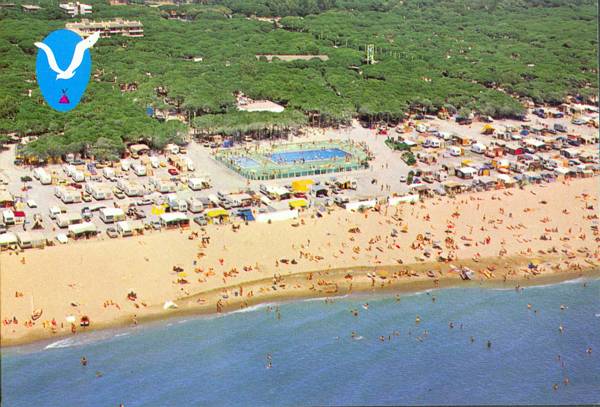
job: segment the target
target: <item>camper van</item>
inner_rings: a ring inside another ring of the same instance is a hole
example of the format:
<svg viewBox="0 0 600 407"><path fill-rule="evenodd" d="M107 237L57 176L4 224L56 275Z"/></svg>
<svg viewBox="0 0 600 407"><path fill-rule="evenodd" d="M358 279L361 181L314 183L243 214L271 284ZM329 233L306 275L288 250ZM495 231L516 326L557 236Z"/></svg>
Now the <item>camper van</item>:
<svg viewBox="0 0 600 407"><path fill-rule="evenodd" d="M121 166L121 170L126 172L129 171L130 167L131 166L129 161L127 160L121 160L120 165Z"/></svg>
<svg viewBox="0 0 600 407"><path fill-rule="evenodd" d="M177 211L181 212L185 212L188 210L188 206L186 201L182 199L180 199L176 194L172 194L167 197L167 203L169 206L172 212Z"/></svg>
<svg viewBox="0 0 600 407"><path fill-rule="evenodd" d="M81 202L81 195L79 191L73 188L57 187L55 190L55 194L63 203L68 204L73 203L77 203Z"/></svg>
<svg viewBox="0 0 600 407"><path fill-rule="evenodd" d="M184 156L183 161L188 172L189 171L195 171L195 167L193 162L189 157L185 157Z"/></svg>
<svg viewBox="0 0 600 407"><path fill-rule="evenodd" d="M101 220L105 223L113 223L125 220L125 214L123 210L119 208L102 208L99 212L99 216Z"/></svg>
<svg viewBox="0 0 600 407"><path fill-rule="evenodd" d="M193 190L199 190L203 189L211 187L210 186L210 185L206 179L200 178L190 178L188 181L188 187Z"/></svg>
<svg viewBox="0 0 600 407"><path fill-rule="evenodd" d="M440 139L434 137L430 137L426 139L423 145L424 147L433 148L440 148L442 143Z"/></svg>
<svg viewBox="0 0 600 407"><path fill-rule="evenodd" d="M199 213L203 211L204 207L202 201L194 197L189 197L186 201L188 208L189 211L193 213Z"/></svg>
<svg viewBox="0 0 600 407"><path fill-rule="evenodd" d="M448 179L448 173L445 171L439 171L435 173L435 178L438 182L442 182Z"/></svg>
<svg viewBox="0 0 600 407"><path fill-rule="evenodd" d="M167 145L164 150L167 153L174 154L178 154L180 150L178 146L175 144L167 144Z"/></svg>
<svg viewBox="0 0 600 407"><path fill-rule="evenodd" d="M176 184L172 181L168 180L164 180L156 178L152 178L154 179L151 179L150 184L154 186L157 192L164 193L170 193L174 192L178 189L177 188Z"/></svg>
<svg viewBox="0 0 600 407"><path fill-rule="evenodd" d="M484 144L480 143L473 143L470 148L471 152L478 154L484 154L486 150L486 146Z"/></svg>
<svg viewBox="0 0 600 407"><path fill-rule="evenodd" d="M117 178L116 177L114 169L109 167L106 167L102 169L102 173L105 179L106 178L108 180L113 181Z"/></svg>
<svg viewBox="0 0 600 407"><path fill-rule="evenodd" d="M7 209L3 211L2 212L2 219L4 224L7 225L14 225L15 223L15 218L14 214L12 210Z"/></svg>
<svg viewBox="0 0 600 407"><path fill-rule="evenodd" d="M160 161L158 157L154 157L154 156L149 158L151 166L156 169L157 167L158 169L160 165Z"/></svg>
<svg viewBox="0 0 600 407"><path fill-rule="evenodd" d="M81 223L83 220L81 215L75 212L70 212L72 213L63 213L57 214L56 218L55 219L57 224L59 228L67 228L69 225Z"/></svg>
<svg viewBox="0 0 600 407"><path fill-rule="evenodd" d="M450 155L456 157L458 157L462 155L462 148L455 146L449 146L447 150Z"/></svg>
<svg viewBox="0 0 600 407"><path fill-rule="evenodd" d="M133 231L131 226L129 222L127 221L120 221L118 222L117 223L117 231L121 236L126 237L131 236L133 235Z"/></svg>
<svg viewBox="0 0 600 407"><path fill-rule="evenodd" d="M71 177L73 173L73 172L77 171L76 167L72 165L68 164L63 166L63 170L67 176Z"/></svg>
<svg viewBox="0 0 600 407"><path fill-rule="evenodd" d="M147 171L145 166L141 164L135 164L132 166L134 173L138 176L145 176L147 175Z"/></svg>
<svg viewBox="0 0 600 407"><path fill-rule="evenodd" d="M49 208L49 215L50 219L54 220L59 215L66 212L66 210L61 208L57 206L53 206Z"/></svg>
<svg viewBox="0 0 600 407"><path fill-rule="evenodd" d="M144 195L144 188L139 184L132 182L126 182L123 186L123 187L122 191L129 197L133 197L142 196Z"/></svg>
<svg viewBox="0 0 600 407"><path fill-rule="evenodd" d="M85 176L83 172L78 170L75 170L75 171L71 173L71 178L76 182L81 182L85 181Z"/></svg>

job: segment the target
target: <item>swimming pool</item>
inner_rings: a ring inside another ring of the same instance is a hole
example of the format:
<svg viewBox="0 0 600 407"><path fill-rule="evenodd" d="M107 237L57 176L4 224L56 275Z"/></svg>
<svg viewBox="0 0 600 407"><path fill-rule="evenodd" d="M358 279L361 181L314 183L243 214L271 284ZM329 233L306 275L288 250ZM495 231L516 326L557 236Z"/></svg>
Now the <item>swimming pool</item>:
<svg viewBox="0 0 600 407"><path fill-rule="evenodd" d="M338 148L329 148L327 149L306 150L296 151L280 152L267 155L271 160L277 163L285 163L285 164L302 161L303 162L317 161L330 160L336 158L344 158L350 154Z"/></svg>
<svg viewBox="0 0 600 407"><path fill-rule="evenodd" d="M248 168L254 168L259 166L260 164L256 161L250 158L242 156L238 156L231 159L240 167L245 169Z"/></svg>

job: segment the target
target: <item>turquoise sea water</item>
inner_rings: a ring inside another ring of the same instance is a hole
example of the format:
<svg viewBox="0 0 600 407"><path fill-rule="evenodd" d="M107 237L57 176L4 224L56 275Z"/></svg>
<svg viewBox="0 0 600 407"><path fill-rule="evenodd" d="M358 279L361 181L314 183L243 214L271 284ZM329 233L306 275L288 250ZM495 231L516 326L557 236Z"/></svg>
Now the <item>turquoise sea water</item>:
<svg viewBox="0 0 600 407"><path fill-rule="evenodd" d="M119 331L105 331L38 345L5 350L2 354L2 405L11 406L128 406L161 406L214 405L264 406L398 404L577 404L600 403L600 280L589 281L578 280L555 285L526 288L521 292L509 289L456 288L405 295L397 303L393 294L339 298L330 305L318 300L279 304L280 319L265 306L226 315L175 320ZM88 367L80 366L81 356L88 358ZM272 354L272 368L267 368L267 354ZM351 309L359 309L359 317L352 316ZM361 306L368 301L368 311ZM422 322L415 324L417 314Z"/></svg>

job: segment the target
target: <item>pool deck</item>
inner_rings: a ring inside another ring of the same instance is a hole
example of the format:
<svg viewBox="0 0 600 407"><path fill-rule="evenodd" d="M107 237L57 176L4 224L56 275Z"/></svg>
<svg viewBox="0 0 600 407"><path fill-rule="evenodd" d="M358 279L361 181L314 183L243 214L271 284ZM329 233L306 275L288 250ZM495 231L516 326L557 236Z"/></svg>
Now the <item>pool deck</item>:
<svg viewBox="0 0 600 407"><path fill-rule="evenodd" d="M246 178L254 180L264 180L315 175L349 171L368 168L367 154L362 146L351 141L322 141L318 142L299 143L272 145L268 147L221 149L215 155L215 159ZM323 157L319 156L319 152L323 152ZM280 162L277 157L283 157Z"/></svg>

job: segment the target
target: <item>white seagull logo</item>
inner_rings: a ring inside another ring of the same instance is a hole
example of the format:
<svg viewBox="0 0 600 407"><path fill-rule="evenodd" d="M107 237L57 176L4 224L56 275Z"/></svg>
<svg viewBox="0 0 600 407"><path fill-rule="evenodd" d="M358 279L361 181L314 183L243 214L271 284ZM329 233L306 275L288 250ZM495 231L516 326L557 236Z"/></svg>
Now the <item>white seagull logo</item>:
<svg viewBox="0 0 600 407"><path fill-rule="evenodd" d="M49 66L57 75L56 80L61 79L66 80L71 78L75 75L75 71L80 65L82 63L85 50L92 47L97 41L100 35L100 32L96 32L82 40L76 45L71 62L67 69L63 71L59 68L52 50L49 46L41 42L35 42L34 45L44 51L47 57Z"/></svg>

